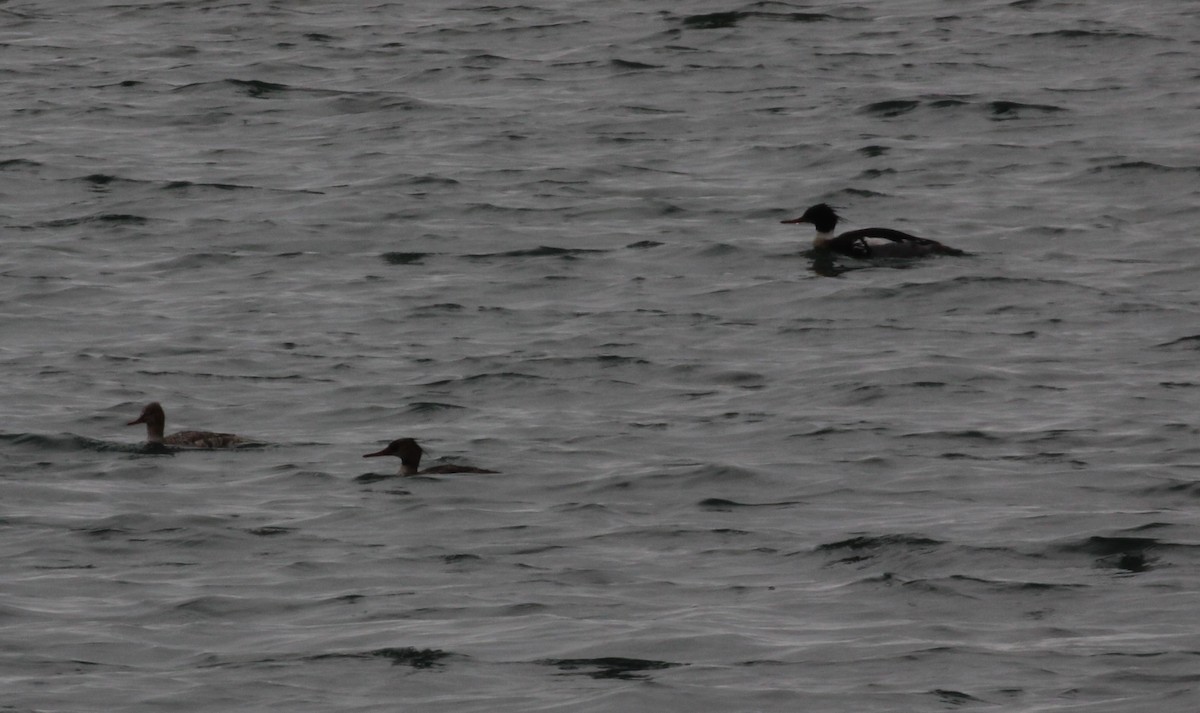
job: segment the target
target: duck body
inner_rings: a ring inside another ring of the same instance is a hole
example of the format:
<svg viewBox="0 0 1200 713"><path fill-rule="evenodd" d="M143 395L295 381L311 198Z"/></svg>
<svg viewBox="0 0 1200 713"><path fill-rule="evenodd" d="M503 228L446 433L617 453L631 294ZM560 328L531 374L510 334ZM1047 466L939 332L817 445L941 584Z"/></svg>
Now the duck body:
<svg viewBox="0 0 1200 713"><path fill-rule="evenodd" d="M850 231L835 235L835 230L840 216L827 204L821 203L808 208L800 217L790 220L780 221L785 224L811 223L818 230L813 245L814 249L823 250L860 259L891 258L914 258L935 255L961 256L967 253L931 239L923 238L889 228L868 228Z"/></svg>
<svg viewBox="0 0 1200 713"><path fill-rule="evenodd" d="M412 438L401 438L393 441L380 451L363 455L364 458L394 456L401 458L399 474L403 476L416 475L459 474L465 473L492 474L498 471L453 464L444 464L421 470L419 465L424 452L418 443Z"/></svg>
<svg viewBox="0 0 1200 713"><path fill-rule="evenodd" d="M147 429L147 442L152 445L160 445L204 449L228 448L244 443L245 439L234 434L203 431L183 431L164 436L165 422L165 413L159 402L153 402L146 405L137 419L130 421L127 425L145 424Z"/></svg>

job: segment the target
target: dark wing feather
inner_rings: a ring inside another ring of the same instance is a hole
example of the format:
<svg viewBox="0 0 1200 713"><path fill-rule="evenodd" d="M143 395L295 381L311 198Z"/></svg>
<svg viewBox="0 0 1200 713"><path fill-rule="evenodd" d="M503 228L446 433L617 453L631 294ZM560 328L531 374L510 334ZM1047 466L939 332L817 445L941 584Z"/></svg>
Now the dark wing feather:
<svg viewBox="0 0 1200 713"><path fill-rule="evenodd" d="M866 228L842 233L830 243L830 247L839 252L856 257L871 257L874 252L866 240L870 238L882 239L914 248L914 253L937 253L949 255L964 255L963 251L950 247L931 239L923 238L892 229L884 228Z"/></svg>
<svg viewBox="0 0 1200 713"><path fill-rule="evenodd" d="M444 464L431 467L420 472L423 474L447 474L462 473L493 474L498 472L496 471L474 467L454 464Z"/></svg>
<svg viewBox="0 0 1200 713"><path fill-rule="evenodd" d="M871 256L871 249L866 243L862 236L845 233L824 243L824 248L836 253L865 260ZM851 231L855 234L863 231Z"/></svg>
<svg viewBox="0 0 1200 713"><path fill-rule="evenodd" d="M932 240L923 238L892 229L884 228L867 228L845 232L839 235L837 240L856 240L870 238L877 238L886 239L895 242L905 242L912 241L919 244L939 244Z"/></svg>

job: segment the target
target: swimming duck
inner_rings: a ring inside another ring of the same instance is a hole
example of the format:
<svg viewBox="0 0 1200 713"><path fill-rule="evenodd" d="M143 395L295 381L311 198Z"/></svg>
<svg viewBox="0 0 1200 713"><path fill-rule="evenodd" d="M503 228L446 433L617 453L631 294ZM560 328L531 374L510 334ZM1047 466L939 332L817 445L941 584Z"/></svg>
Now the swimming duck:
<svg viewBox="0 0 1200 713"><path fill-rule="evenodd" d="M436 466L423 470L419 470L419 464L424 451L413 438L401 438L393 441L380 451L363 455L364 458L388 456L395 456L401 458L401 466L398 475L424 475L462 473L496 473L496 471L454 464L445 464Z"/></svg>
<svg viewBox="0 0 1200 713"><path fill-rule="evenodd" d="M934 240L915 236L888 228L868 228L850 231L835 236L834 233L839 217L830 205L822 203L810 207L798 218L781 222L785 224L809 223L815 226L817 233L812 247L820 249L851 257L862 259L899 257L903 258L920 257L936 254L958 256L965 255L964 251L947 246Z"/></svg>
<svg viewBox="0 0 1200 713"><path fill-rule="evenodd" d="M210 449L231 447L245 442L243 438L233 434L202 431L182 431L164 437L165 413L159 402L151 402L145 406L137 419L131 421L126 425L146 424L148 444Z"/></svg>

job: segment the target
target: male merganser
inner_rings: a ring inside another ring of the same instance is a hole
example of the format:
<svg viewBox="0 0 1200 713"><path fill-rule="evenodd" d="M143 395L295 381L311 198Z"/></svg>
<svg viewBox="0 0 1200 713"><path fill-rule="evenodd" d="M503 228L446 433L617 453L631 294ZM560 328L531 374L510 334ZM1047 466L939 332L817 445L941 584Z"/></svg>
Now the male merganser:
<svg viewBox="0 0 1200 713"><path fill-rule="evenodd" d="M233 434L201 431L183 431L164 437L165 413L159 402L153 402L146 405L137 419L130 421L127 425L145 424L147 429L147 440L149 444L211 449L231 447L245 442L243 438Z"/></svg>
<svg viewBox="0 0 1200 713"><path fill-rule="evenodd" d="M496 473L496 471L454 464L445 464L432 467L423 471L419 470L419 464L424 451L413 438L400 438L389 443L384 449L377 452L363 455L364 458L387 456L395 456L401 459L399 474L404 476L413 475L464 473Z"/></svg>
<svg viewBox="0 0 1200 713"><path fill-rule="evenodd" d="M959 256L967 253L931 239L922 238L888 228L868 228L850 231L835 236L834 233L839 217L830 205L822 203L810 207L798 218L781 222L785 224L812 223L817 231L813 247L860 259L899 257L920 257L935 254Z"/></svg>

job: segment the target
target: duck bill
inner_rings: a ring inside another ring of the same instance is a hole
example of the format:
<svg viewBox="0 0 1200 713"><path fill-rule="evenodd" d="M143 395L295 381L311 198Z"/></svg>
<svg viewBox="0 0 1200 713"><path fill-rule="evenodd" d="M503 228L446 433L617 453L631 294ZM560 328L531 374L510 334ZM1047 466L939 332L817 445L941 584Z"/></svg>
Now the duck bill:
<svg viewBox="0 0 1200 713"><path fill-rule="evenodd" d="M362 457L364 458L379 457L390 455L386 448L382 450L374 453L364 454Z"/></svg>
<svg viewBox="0 0 1200 713"><path fill-rule="evenodd" d="M127 423L127 426L130 426L145 423L145 419L144 415L134 420Z"/></svg>
<svg viewBox="0 0 1200 713"><path fill-rule="evenodd" d="M809 222L802 217L793 219L781 221L782 224L795 224Z"/></svg>

